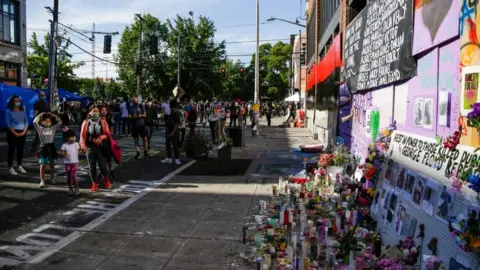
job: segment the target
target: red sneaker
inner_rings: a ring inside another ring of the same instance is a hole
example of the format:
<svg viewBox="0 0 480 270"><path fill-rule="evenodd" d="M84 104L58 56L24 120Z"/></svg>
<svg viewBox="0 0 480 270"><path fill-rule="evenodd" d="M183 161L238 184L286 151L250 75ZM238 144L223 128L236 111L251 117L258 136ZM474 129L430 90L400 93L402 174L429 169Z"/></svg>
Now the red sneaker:
<svg viewBox="0 0 480 270"><path fill-rule="evenodd" d="M110 178L105 177L107 178L104 178L104 183L105 189L110 189L111 187L111 183L109 179Z"/></svg>
<svg viewBox="0 0 480 270"><path fill-rule="evenodd" d="M92 188L91 186L90 192L98 192L99 190L99 185L95 183L92 183Z"/></svg>

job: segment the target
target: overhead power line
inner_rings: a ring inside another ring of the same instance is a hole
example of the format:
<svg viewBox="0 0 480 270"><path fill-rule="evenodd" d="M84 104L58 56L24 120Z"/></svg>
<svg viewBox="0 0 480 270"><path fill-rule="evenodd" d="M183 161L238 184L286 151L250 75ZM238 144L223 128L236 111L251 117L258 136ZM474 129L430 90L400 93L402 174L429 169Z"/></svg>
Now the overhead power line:
<svg viewBox="0 0 480 270"><path fill-rule="evenodd" d="M101 61L107 62L109 63L116 64L118 63L105 59L101 58L87 51L75 43L71 41L70 42L70 43L85 53Z"/></svg>

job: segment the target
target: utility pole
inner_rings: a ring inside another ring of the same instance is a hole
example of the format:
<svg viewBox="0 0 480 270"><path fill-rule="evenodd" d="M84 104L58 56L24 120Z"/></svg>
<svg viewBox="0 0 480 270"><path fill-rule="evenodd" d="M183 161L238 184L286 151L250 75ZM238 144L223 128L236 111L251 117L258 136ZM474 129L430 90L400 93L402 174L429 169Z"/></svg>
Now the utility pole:
<svg viewBox="0 0 480 270"><path fill-rule="evenodd" d="M259 74L260 70L259 65L259 36L260 38L259 31L259 24L260 0L257 0L256 3L256 44L255 65L255 83L254 102L260 106L260 87Z"/></svg>
<svg viewBox="0 0 480 270"><path fill-rule="evenodd" d="M141 98L141 92L140 94L141 88L141 84L142 66L143 40L143 19L141 15L142 14L136 14L136 16L139 20L140 26L140 35L138 43L138 49L139 47L138 54L138 60L136 69L137 75L137 96L140 100Z"/></svg>
<svg viewBox="0 0 480 270"><path fill-rule="evenodd" d="M92 36L90 40L92 41L92 80L96 81L95 80L95 61L96 59L94 55L95 55L95 23L93 23L92 32ZM94 81L93 86L95 89L95 83Z"/></svg>
<svg viewBox="0 0 480 270"><path fill-rule="evenodd" d="M177 55L178 53L177 62L177 85L179 91L181 80L181 59L180 42L180 36L178 36L177 39Z"/></svg>
<svg viewBox="0 0 480 270"><path fill-rule="evenodd" d="M303 108L302 99L301 100L302 84L301 86L302 78L301 80L302 72L302 62L300 58L299 58L298 73L298 80L299 94L299 98L300 110L304 109ZM303 31L299 30L299 57L301 57L302 57L301 50L302 52L302 45L303 41L302 36L302 32Z"/></svg>
<svg viewBox="0 0 480 270"><path fill-rule="evenodd" d="M56 41L58 26L59 0L54 0L54 6L52 11L53 15L53 21L51 21L51 25L49 49L49 66L48 85L49 91L50 109L54 109L55 102L54 97L55 97L54 93L55 81L54 83L55 78L56 66L55 68L56 60L56 52L57 50Z"/></svg>

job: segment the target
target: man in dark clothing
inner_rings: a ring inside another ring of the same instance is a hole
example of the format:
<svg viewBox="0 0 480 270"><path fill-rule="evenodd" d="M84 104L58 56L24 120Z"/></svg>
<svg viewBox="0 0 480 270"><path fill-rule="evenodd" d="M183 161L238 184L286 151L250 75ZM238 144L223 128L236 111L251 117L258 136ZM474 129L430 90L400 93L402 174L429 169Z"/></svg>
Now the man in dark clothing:
<svg viewBox="0 0 480 270"><path fill-rule="evenodd" d="M181 115L178 109L178 102L174 99L170 101L169 106L171 110L171 113L167 123L166 124L166 142L167 158L166 158L160 162L165 163L172 163L172 145L173 147L173 154L177 165L181 164L179 157L179 150L180 130L180 126L184 119L181 119Z"/></svg>
<svg viewBox="0 0 480 270"><path fill-rule="evenodd" d="M238 121L240 110L240 106L239 108L238 102L235 102L230 108L230 120L229 127L231 128L233 123L233 127L236 127L237 119Z"/></svg>
<svg viewBox="0 0 480 270"><path fill-rule="evenodd" d="M143 104L140 104L138 98L134 96L132 103L129 108L129 119L131 119L131 123L132 127L131 129L132 135L134 139L135 144L137 153L135 157L137 160L140 156L139 137L141 137L143 142L144 150L144 157L150 157L148 153L148 134L146 124L146 110Z"/></svg>
<svg viewBox="0 0 480 270"><path fill-rule="evenodd" d="M148 128L148 148L150 151L151 147L151 139L153 135L155 122L158 118L157 111L153 106L152 101L147 101L146 105L147 105L145 109L146 109L146 124Z"/></svg>
<svg viewBox="0 0 480 270"><path fill-rule="evenodd" d="M49 106L46 100L46 93L42 91L40 91L38 95L39 96L39 100L35 102L34 107L34 115L35 117L42 113L50 112ZM38 151L38 147L40 142L38 133L35 131L36 136L32 144L31 152L33 153L37 153Z"/></svg>
<svg viewBox="0 0 480 270"><path fill-rule="evenodd" d="M272 112L273 110L272 105L270 101L267 101L265 109L266 119L267 117L267 122L268 126L271 126L271 122Z"/></svg>

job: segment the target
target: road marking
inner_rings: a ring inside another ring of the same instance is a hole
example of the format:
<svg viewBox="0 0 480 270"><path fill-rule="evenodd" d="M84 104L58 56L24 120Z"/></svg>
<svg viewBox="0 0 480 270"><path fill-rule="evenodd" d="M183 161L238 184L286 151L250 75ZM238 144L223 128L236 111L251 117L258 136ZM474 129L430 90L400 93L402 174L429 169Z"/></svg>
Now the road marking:
<svg viewBox="0 0 480 270"><path fill-rule="evenodd" d="M148 190L144 192L141 192L135 196L125 201L119 205L115 208L82 227L77 231L75 231L66 237L57 242L48 248L48 250L44 250L41 252L28 259L26 262L30 264L36 264L41 262L47 258L60 250L80 237L103 223L110 218L126 208L147 194ZM156 181L154 186L160 186L168 181L176 175L189 167L196 162L193 160L186 164L164 177L157 182Z"/></svg>
<svg viewBox="0 0 480 270"><path fill-rule="evenodd" d="M45 250L73 232L79 230L79 227L69 227L60 225L52 221L51 223L42 225L32 230L32 232L21 235L15 238L11 245L0 246L1 255L0 256L0 267L7 265L17 265L22 263ZM104 214L120 204L121 203L116 204L112 203L112 200L100 199L94 199L85 202L85 203L77 206L72 210L61 214L64 216L69 216L68 219L75 219L76 216L93 220L97 217Z"/></svg>

